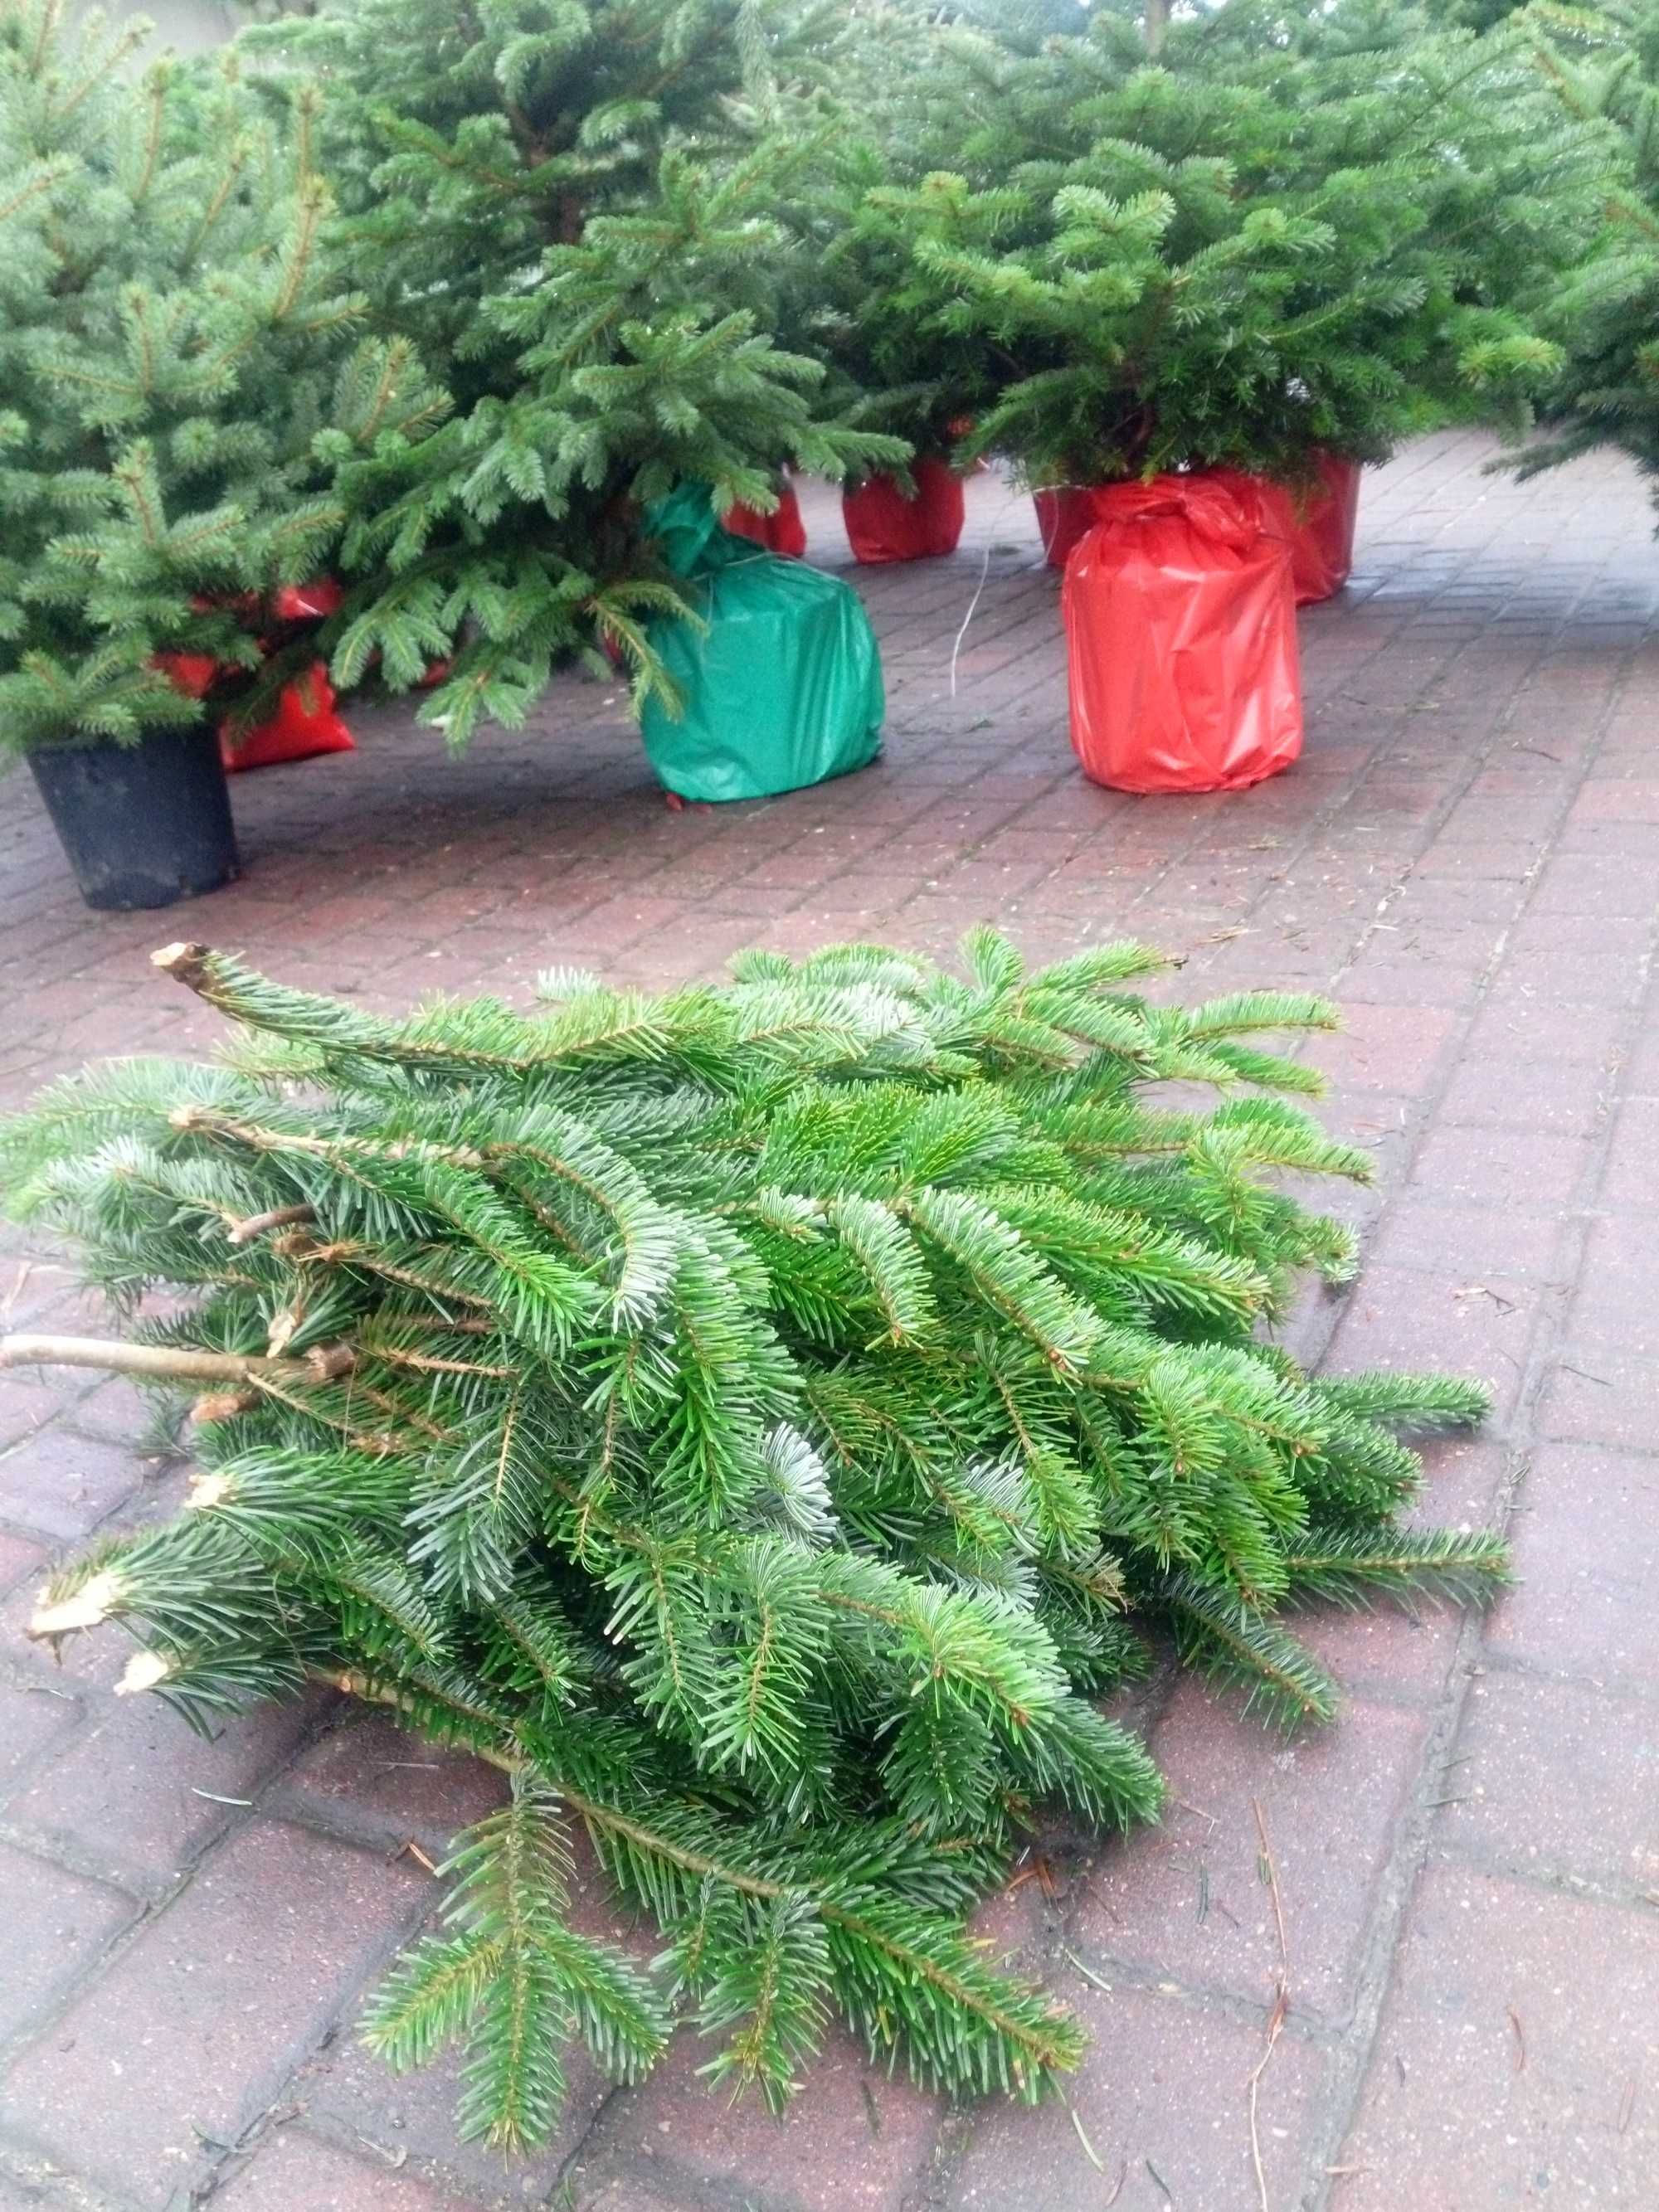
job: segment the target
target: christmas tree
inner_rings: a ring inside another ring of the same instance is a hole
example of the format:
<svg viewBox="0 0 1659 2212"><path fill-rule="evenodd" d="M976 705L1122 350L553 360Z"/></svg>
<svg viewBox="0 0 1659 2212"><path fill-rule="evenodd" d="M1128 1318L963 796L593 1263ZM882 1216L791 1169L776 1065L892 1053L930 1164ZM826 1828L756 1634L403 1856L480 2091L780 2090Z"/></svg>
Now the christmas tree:
<svg viewBox="0 0 1659 2212"><path fill-rule="evenodd" d="M1604 224L1594 247L1560 283L1545 309L1545 320L1564 349L1565 366L1542 410L1547 434L1527 448L1517 465L1525 475L1608 443L1632 453L1647 476L1659 475L1659 9L1648 0L1613 0L1613 4L1581 9L1536 4L1523 17L1540 70L1568 114L1614 135L1622 173L1604 196Z"/></svg>
<svg viewBox="0 0 1659 2212"><path fill-rule="evenodd" d="M70 15L60 0L0 0L0 744L25 747L87 738L133 739L149 729L189 723L203 711L157 667L158 652L203 653L228 669L259 663L258 633L276 587L313 574L342 523L313 444L324 430L341 450L356 450L424 404L398 350L362 338L362 305L321 244L330 201L311 160L315 101L296 102L292 135L274 127L231 66L191 78L166 60L133 78L144 28Z"/></svg>
<svg viewBox="0 0 1659 2212"><path fill-rule="evenodd" d="M772 337L801 243L796 196L811 203L842 122L819 86L842 58L842 11L750 0L688 9L675 0L548 0L477 13L400 0L365 0L349 9L247 34L279 91L289 68L318 74L330 92L325 155L343 210L335 235L355 264L374 269L373 321L416 348L454 400L451 418L423 437L389 438L367 459L338 447L337 496L350 515L340 558L355 588L325 638L345 684L376 662L394 689L416 684L438 657L453 672L421 710L460 745L483 717L518 725L561 659L605 647L632 666L638 698L667 687L646 626L685 605L650 543L646 513L684 481L706 483L721 513L736 501L769 511L785 464L829 474L903 461L902 442L833 418L824 404L823 362L780 348Z"/></svg>
<svg viewBox="0 0 1659 2212"><path fill-rule="evenodd" d="M1304 1267L1340 1277L1352 1263L1351 1235L1270 1188L1273 1172L1367 1178L1370 1164L1290 1103L1318 1080L1266 1042L1333 1023L1322 1001L1261 992L1169 1007L1133 988L1161 963L1139 945L1104 945L1031 975L1006 939L976 930L961 976L879 947L743 958L729 982L649 999L560 973L535 1018L481 999L389 1021L279 986L201 946L170 946L156 962L241 1027L219 1064L115 1061L57 1086L0 1137L0 1182L17 1213L79 1238L89 1277L125 1312L161 1288L167 1311L114 1341L13 1337L0 1362L80 1361L196 1390L192 1493L173 1522L112 1539L52 1576L31 1626L49 1639L116 1622L137 1641L123 1687L155 1692L200 1725L319 1676L507 1769L513 1800L458 1849L449 1931L416 1948L374 2002L368 2038L399 2067L465 2039L465 2129L510 2147L548 2132L571 2035L623 2077L648 2067L677 2006L714 2041L714 2079L786 2099L834 2012L927 2083L1037 2097L1080 2057L1079 2029L1041 1990L991 1971L962 1924L1042 1804L1104 1829L1152 1817L1160 1785L1143 1748L1090 1701L1144 1666L1143 1626L1289 1722L1328 1716L1334 1688L1281 1615L1306 1597L1491 1589L1504 1571L1495 1538L1401 1526L1419 1464L1392 1431L1477 1419L1481 1391L1444 1377L1311 1377L1264 1336ZM615 1887L658 1921L668 1947L651 1977L564 1917L567 1834L582 1826ZM1213 1112L1170 1109L1140 1094L1171 1079L1228 1093Z"/></svg>
<svg viewBox="0 0 1659 2212"><path fill-rule="evenodd" d="M998 391L997 368L976 329L952 328L940 314L931 287L916 285L913 267L914 230L908 210L890 198L891 164L876 136L845 149L833 185L822 199L823 237L811 282L785 304L798 348L824 361L832 378L831 390L852 422L902 437L914 457L943 459L963 439ZM907 96L886 121L902 143L910 106Z"/></svg>
<svg viewBox="0 0 1659 2212"><path fill-rule="evenodd" d="M902 436L919 458L945 459L997 389L998 368L975 331L953 332L941 326L931 297L913 284L911 226L882 196L883 186L919 179L959 134L958 87L950 62L953 29L935 13L908 5L880 8L853 19L860 34L852 49L844 128L812 178L812 192L796 204L793 219L810 246L777 299L776 325L792 347L825 362L832 404L852 422Z"/></svg>
<svg viewBox="0 0 1659 2212"><path fill-rule="evenodd" d="M1371 5L1287 10L1237 1L1190 18L1096 8L1084 35L1009 43L964 28L945 39L933 130L914 134L910 170L873 196L911 249L902 311L957 343L976 341L1001 386L968 450L1005 449L1036 483L1083 483L1212 464L1304 477L1316 448L1378 458L1410 427L1449 416L1523 419L1529 396L1559 360L1522 310L1547 271L1569 264L1590 232L1602 147L1546 100L1521 38L1427 32L1413 14Z"/></svg>

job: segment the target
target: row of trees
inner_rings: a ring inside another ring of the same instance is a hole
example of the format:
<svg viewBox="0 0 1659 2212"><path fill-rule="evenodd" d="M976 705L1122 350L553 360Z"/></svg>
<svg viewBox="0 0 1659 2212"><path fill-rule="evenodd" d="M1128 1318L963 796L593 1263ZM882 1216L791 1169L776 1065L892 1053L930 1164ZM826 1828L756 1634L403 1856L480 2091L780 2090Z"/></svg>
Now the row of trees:
<svg viewBox="0 0 1659 2212"><path fill-rule="evenodd" d="M949 18L906 0L360 0L251 29L222 61L135 70L138 33L70 21L63 0L0 0L0 730L13 744L133 735L197 713L155 666L156 653L203 653L279 684L295 661L261 656L261 616L275 587L331 567L348 590L323 639L338 680L408 687L449 663L422 711L463 744L483 718L518 722L561 660L609 647L647 693L661 681L649 623L678 603L641 519L677 483L707 482L717 504L769 505L784 467L856 476L927 454L1000 453L1039 486L1221 463L1303 479L1321 447L1372 459L1423 422L1474 417L1524 428L1540 404L1558 422L1552 456L1610 434L1654 454L1648 311L1659 267L1652 181L1652 16L1540 9L1476 28L1388 0L1237 0L1188 13L981 0Z"/></svg>

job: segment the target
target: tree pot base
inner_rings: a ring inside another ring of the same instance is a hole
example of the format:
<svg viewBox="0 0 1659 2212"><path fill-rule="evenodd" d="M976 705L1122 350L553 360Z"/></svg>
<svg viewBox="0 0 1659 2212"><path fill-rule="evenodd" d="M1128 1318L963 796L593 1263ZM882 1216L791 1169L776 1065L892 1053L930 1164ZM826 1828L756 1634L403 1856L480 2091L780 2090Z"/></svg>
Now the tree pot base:
<svg viewBox="0 0 1659 2212"><path fill-rule="evenodd" d="M216 732L205 725L184 731L152 732L131 747L108 743L40 749L27 754L28 764L87 904L94 909L124 911L160 908L221 888L240 871Z"/></svg>

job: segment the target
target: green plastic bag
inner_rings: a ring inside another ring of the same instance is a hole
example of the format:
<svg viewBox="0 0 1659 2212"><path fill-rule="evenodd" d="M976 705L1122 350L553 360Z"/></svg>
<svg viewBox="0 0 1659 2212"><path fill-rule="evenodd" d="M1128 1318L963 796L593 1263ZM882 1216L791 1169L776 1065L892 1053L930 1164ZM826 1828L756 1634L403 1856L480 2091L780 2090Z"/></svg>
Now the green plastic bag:
<svg viewBox="0 0 1659 2212"><path fill-rule="evenodd" d="M878 755L884 699L878 648L860 602L846 583L797 561L775 556L720 528L704 485L685 483L649 512L647 523L708 629L665 617L651 625L650 641L684 696L684 713L676 721L653 699L641 717L644 745L654 770L666 788L690 800L723 801L757 798L811 786L866 766Z"/></svg>

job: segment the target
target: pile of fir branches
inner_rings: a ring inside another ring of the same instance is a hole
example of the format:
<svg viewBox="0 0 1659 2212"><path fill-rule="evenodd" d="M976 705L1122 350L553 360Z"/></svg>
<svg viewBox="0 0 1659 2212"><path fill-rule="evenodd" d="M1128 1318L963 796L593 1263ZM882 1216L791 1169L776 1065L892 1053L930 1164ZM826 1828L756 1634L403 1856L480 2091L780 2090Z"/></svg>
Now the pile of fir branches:
<svg viewBox="0 0 1659 2212"><path fill-rule="evenodd" d="M396 1022L281 987L199 945L155 956L242 1031L219 1064L113 1061L56 1086L0 1135L0 1174L17 1215L71 1233L118 1310L165 1291L167 1318L133 1320L126 1341L13 1337L0 1362L84 1362L196 1389L192 1494L173 1521L104 1543L52 1576L32 1625L44 1638L117 1622L137 1640L124 1686L156 1692L198 1724L324 1677L508 1770L512 1802L462 1842L447 1930L412 1950L373 2005L369 2038L398 2066L466 2039L464 2129L511 2146L544 2136L557 2113L568 2037L625 2077L649 2066L679 2006L718 2044L714 2077L788 2095L832 2012L930 2083L1036 2096L1080 2058L1081 2032L1043 1991L992 1971L963 1925L1042 1805L1106 1830L1155 1816L1161 1785L1144 1748L1091 1701L1144 1666L1143 1626L1289 1720L1330 1714L1334 1686L1279 1617L1298 1598L1492 1588L1504 1572L1495 1538L1401 1526L1419 1467L1392 1431L1477 1419L1481 1391L1443 1377L1312 1377L1257 1332L1284 1310L1299 1269L1347 1270L1350 1234L1268 1187L1272 1171L1366 1178L1370 1163L1279 1095L1317 1091L1317 1077L1260 1040L1333 1024L1317 999L1248 993L1187 1008L1149 1003L1133 986L1163 963L1142 946L1109 945L1030 975L1004 938L977 930L962 976L879 947L742 958L727 982L647 997L556 974L533 1019L490 999L434 1004ZM667 1945L650 1975L565 1918L566 1828L574 1822ZM1228 1093L1212 1112L1173 1109L1144 1094L1172 1079Z"/></svg>

